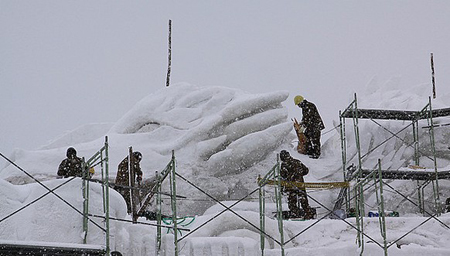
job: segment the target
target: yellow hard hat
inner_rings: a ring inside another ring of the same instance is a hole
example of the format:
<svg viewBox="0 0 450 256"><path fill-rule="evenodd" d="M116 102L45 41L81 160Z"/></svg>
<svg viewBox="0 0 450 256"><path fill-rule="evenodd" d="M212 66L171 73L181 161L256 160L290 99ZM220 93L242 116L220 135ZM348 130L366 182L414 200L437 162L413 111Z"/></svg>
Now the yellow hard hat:
<svg viewBox="0 0 450 256"><path fill-rule="evenodd" d="M302 96L298 95L294 97L294 101L295 105L297 105L301 103L304 99Z"/></svg>

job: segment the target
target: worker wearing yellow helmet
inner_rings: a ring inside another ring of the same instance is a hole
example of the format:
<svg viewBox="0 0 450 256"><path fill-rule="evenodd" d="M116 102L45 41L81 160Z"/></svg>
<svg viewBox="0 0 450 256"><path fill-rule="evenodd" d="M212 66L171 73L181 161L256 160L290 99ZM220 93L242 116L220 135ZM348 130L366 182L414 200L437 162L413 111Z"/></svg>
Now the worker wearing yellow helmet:
<svg viewBox="0 0 450 256"><path fill-rule="evenodd" d="M294 101L295 105L299 105L304 99L303 96L298 95L294 97Z"/></svg>
<svg viewBox="0 0 450 256"><path fill-rule="evenodd" d="M302 109L302 119L300 124L304 129L304 134L306 138L306 143L305 148L306 154L313 158L318 158L321 153L320 147L321 147L320 139L321 135L321 131L325 128L324 124L315 104L306 100L303 96L299 95L294 97L294 103Z"/></svg>

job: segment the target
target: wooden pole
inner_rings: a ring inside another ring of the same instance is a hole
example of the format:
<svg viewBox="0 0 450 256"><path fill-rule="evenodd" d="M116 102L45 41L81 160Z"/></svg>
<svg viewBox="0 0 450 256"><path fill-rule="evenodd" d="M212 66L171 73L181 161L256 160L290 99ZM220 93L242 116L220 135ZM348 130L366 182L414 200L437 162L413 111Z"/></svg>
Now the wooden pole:
<svg viewBox="0 0 450 256"><path fill-rule="evenodd" d="M171 65L171 20L169 20L169 29L168 46L168 68L167 72L166 87L168 87L170 83L170 79Z"/></svg>
<svg viewBox="0 0 450 256"><path fill-rule="evenodd" d="M433 99L437 98L436 97L435 80L434 62L433 59L433 53L431 53L431 63L432 79L432 85Z"/></svg>
<svg viewBox="0 0 450 256"><path fill-rule="evenodd" d="M129 176L129 180L130 202L132 218L134 224L138 223L137 222L138 217L136 213L136 203L137 205L135 186L135 176L134 163L135 159L134 159L132 147L130 145L129 149L128 164Z"/></svg>

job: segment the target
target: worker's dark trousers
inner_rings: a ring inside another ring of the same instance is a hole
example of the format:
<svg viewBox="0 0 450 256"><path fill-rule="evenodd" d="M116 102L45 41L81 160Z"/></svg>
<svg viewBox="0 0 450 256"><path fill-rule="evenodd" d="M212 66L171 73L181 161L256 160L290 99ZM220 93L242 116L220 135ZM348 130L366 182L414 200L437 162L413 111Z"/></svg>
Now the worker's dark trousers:
<svg viewBox="0 0 450 256"><path fill-rule="evenodd" d="M299 217L303 214L299 207L299 202L306 216L309 212L309 205L308 200L306 195L306 191L298 189L294 190L292 190L288 192L288 205L290 212Z"/></svg>
<svg viewBox="0 0 450 256"><path fill-rule="evenodd" d="M317 129L307 129L305 133L306 139L307 137L306 144L306 154L312 157L313 158L317 158L320 156L321 152L321 145L320 141L321 135L321 131Z"/></svg>

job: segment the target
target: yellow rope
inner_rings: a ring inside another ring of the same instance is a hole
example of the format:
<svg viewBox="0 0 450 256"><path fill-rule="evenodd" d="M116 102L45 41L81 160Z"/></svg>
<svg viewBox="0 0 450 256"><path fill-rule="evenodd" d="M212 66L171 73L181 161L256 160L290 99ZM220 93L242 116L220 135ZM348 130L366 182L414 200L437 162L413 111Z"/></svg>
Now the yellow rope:
<svg viewBox="0 0 450 256"><path fill-rule="evenodd" d="M332 189L336 188L349 187L349 182L307 182L283 181L282 179L281 184L282 186L287 187L307 188L310 189ZM277 181L275 180L266 180L268 181L264 184L271 185L277 185Z"/></svg>

